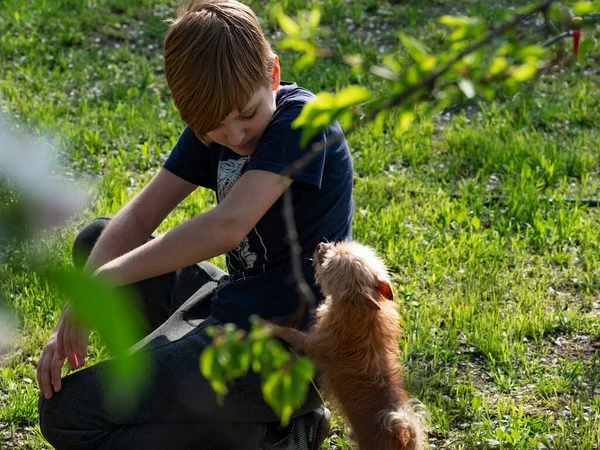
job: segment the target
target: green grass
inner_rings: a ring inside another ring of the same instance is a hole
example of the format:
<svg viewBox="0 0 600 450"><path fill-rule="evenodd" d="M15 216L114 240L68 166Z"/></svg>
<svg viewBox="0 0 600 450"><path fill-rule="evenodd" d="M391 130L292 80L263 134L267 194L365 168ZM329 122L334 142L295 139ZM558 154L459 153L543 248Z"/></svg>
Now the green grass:
<svg viewBox="0 0 600 450"><path fill-rule="evenodd" d="M596 343L600 335L597 318L600 313L600 217L597 209L560 200L596 197L600 185L598 155L600 149L599 61L597 49L584 64L571 62L524 86L512 97L460 109L456 114L421 120L401 137L394 137L392 118L379 136L368 126L348 138L356 169L354 237L377 248L394 274L396 296L404 318L403 359L407 389L429 407L432 424L429 442L442 449L596 449L600 438L600 381ZM47 448L39 431L36 409L35 365L64 300L28 270L28 249L35 248L58 266L69 264L70 246L79 228L93 216L115 213L152 176L168 154L183 127L165 82L160 47L165 28L161 19L172 14L174 3L145 0L33 0L29 2L3 0L0 14L0 111L23 129L42 136L55 136L62 170L85 178L90 194L89 206L75 222L26 246L13 248L1 268L0 289L16 314L21 332L12 351L2 357L0 371L0 448ZM503 6L487 2L414 1L394 2L323 0L325 42L348 54L361 52L376 61L381 48L401 55L395 30L399 28L424 40L432 49L440 49L448 33L434 24L436 16L451 13L480 14L491 24L502 21ZM328 59L299 74L291 69L297 56L280 51L284 79L293 79L313 91L336 90L355 82L378 85L374 76L354 75L346 65ZM161 224L160 232L214 205L214 197L199 191L184 202ZM352 449L344 422L336 415L327 448ZM277 37L278 29L268 12L277 2L253 2L268 36ZM108 356L97 335L91 336L91 364ZM310 4L288 0L283 7L291 12Z"/></svg>

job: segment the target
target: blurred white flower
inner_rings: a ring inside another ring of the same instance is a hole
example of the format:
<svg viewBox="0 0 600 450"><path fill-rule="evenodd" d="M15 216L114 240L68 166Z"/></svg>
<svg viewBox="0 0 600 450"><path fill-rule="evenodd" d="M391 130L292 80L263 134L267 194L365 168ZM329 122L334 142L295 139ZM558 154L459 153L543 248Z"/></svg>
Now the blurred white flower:
<svg viewBox="0 0 600 450"><path fill-rule="evenodd" d="M15 185L22 196L21 200L27 212L28 217L33 227L43 229L62 225L82 207L85 200L85 196L82 189L78 188L75 183L62 180L55 174L59 173L53 162L55 152L48 144L40 142L33 142L9 132L7 128L0 123L0 178L6 178L11 183Z"/></svg>

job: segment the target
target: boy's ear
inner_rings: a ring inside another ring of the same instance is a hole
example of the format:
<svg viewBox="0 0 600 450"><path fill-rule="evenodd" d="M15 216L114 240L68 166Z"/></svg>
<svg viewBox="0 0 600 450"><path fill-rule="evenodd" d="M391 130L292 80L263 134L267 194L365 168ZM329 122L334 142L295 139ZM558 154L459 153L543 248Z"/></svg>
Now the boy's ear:
<svg viewBox="0 0 600 450"><path fill-rule="evenodd" d="M277 89L279 87L280 83L280 69L279 60L277 55L273 55L273 64L271 74L271 86L273 91Z"/></svg>

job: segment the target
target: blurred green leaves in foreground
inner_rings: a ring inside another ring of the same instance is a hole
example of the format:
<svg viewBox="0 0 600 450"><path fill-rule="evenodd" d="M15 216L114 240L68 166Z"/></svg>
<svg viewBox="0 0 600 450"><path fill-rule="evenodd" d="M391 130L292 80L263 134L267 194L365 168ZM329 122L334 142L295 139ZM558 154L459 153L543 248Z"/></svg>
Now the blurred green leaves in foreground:
<svg viewBox="0 0 600 450"><path fill-rule="evenodd" d="M109 402L114 401L122 406L135 404L135 395L143 388L150 363L145 354L130 354L128 349L143 337L141 316L134 306L132 296L127 290L120 288L115 290L108 287L104 281L76 271L70 267L60 267L52 264L35 253L35 244L44 230L61 226L81 208L85 199L81 188L74 183L50 175L53 171L52 155L54 150L46 143L20 137L8 131L8 126L0 123L0 230L0 278L7 275L3 268L11 265L11 255L18 251L25 254L28 270L44 279L48 288L54 287L58 295L63 296L70 302L77 316L88 326L97 330L113 356L109 379L105 381L109 387ZM13 325L4 327L5 323L14 324L7 312L0 310L0 322L4 326L0 338L0 349L9 347L15 330Z"/></svg>
<svg viewBox="0 0 600 450"><path fill-rule="evenodd" d="M113 357L109 379L105 380L110 399L107 404L118 402L121 407L134 404L136 397L146 385L151 362L148 358L147 352L131 352L129 348L143 338L144 334L140 311L134 306L132 293L125 287L110 289L103 280L72 269L57 269L45 270L41 269L41 273L51 283L69 300L78 318L88 327L94 327L99 333Z"/></svg>

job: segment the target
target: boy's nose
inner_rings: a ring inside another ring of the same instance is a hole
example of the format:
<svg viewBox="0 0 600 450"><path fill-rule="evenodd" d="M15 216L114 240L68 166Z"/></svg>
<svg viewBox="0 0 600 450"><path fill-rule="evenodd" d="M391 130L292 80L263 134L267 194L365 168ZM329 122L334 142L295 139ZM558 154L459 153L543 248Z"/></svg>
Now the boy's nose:
<svg viewBox="0 0 600 450"><path fill-rule="evenodd" d="M228 137L229 137L229 143L234 146L238 146L243 144L245 139L245 133L241 130L231 130Z"/></svg>

